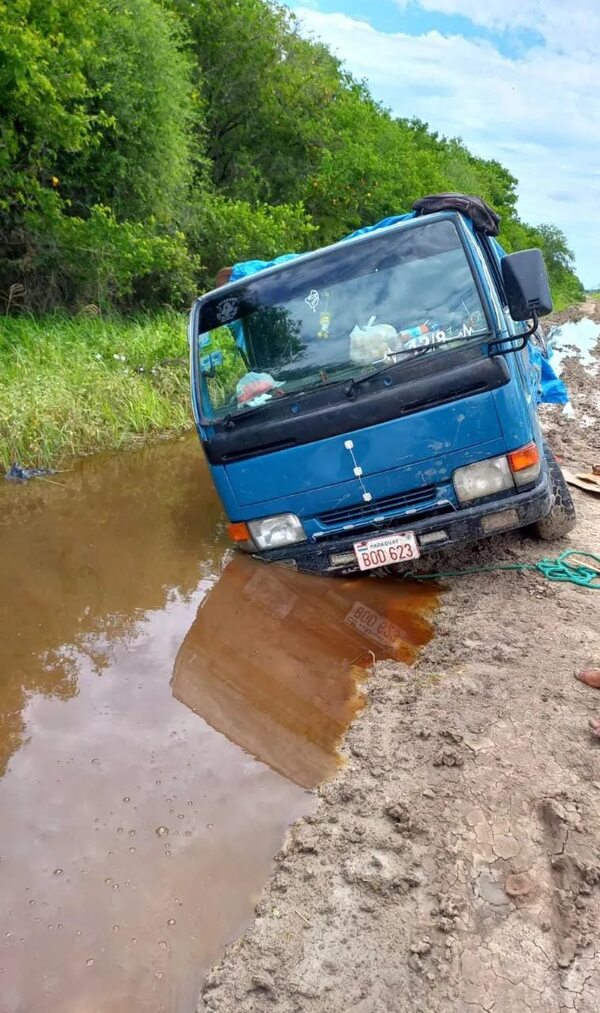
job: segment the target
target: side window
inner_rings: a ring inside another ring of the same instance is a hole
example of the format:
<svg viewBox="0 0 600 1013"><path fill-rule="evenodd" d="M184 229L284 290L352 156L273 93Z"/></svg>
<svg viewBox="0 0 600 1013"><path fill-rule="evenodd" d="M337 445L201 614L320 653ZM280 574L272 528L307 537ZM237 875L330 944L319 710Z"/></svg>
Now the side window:
<svg viewBox="0 0 600 1013"><path fill-rule="evenodd" d="M506 320L509 326L509 331L513 330L517 333L521 333L519 325L515 324L507 313L507 302L501 270L498 256L495 250L490 244L490 240L477 233L477 244L480 250L484 260L485 266L491 277L491 281L499 304L502 310L502 314Z"/></svg>
<svg viewBox="0 0 600 1013"><path fill-rule="evenodd" d="M201 342L198 352L201 372L205 374L206 382L212 406L217 409L227 406L231 400L231 387L247 372L245 344L240 322L236 321L232 324L219 327L204 335L204 343Z"/></svg>

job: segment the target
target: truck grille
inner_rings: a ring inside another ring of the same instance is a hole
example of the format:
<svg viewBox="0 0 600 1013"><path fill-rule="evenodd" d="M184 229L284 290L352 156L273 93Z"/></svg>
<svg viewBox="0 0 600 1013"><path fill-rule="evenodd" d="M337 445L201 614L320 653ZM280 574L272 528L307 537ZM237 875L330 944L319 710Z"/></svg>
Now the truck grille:
<svg viewBox="0 0 600 1013"><path fill-rule="evenodd" d="M433 485L409 492L393 495L363 503L340 508L326 512L318 516L317 520L324 525L329 526L350 523L374 517L379 514L400 510L407 507L419 505L433 498L437 489Z"/></svg>

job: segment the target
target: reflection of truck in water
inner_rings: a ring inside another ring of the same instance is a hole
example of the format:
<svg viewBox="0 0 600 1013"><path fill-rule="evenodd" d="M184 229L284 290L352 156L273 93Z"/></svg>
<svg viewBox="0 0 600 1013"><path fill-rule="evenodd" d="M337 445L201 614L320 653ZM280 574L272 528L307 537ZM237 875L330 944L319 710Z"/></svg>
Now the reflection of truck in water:
<svg viewBox="0 0 600 1013"><path fill-rule="evenodd" d="M314 786L332 773L336 766L336 748L350 720L363 704L359 681L375 656L409 661L432 634L428 616L437 598L432 588L395 581L391 589L388 581L342 581L323 585L313 577L281 568L257 567L250 559L235 554L203 602L178 654L172 681L173 694L215 728L266 764L303 786Z"/></svg>
<svg viewBox="0 0 600 1013"><path fill-rule="evenodd" d="M574 509L563 475L542 438L537 412L539 374L527 344L537 340L537 318L552 309L543 257L537 249L506 256L496 240L497 218L482 202L456 194L420 201L419 211L321 250L243 275L196 301L190 319L192 390L197 426L216 487L231 522L229 532L239 548L262 558L317 572L345 572L408 562L431 550L531 524L540 537L556 537L574 526Z"/></svg>

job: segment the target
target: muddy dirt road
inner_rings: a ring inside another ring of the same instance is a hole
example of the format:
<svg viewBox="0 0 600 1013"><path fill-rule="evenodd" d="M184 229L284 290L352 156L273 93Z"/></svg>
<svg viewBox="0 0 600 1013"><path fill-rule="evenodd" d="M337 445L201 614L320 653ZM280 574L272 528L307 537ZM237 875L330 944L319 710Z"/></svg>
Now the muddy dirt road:
<svg viewBox="0 0 600 1013"><path fill-rule="evenodd" d="M588 718L600 714L600 692L584 686L573 675L591 659L600 664L600 593L519 573L486 573L446 584L433 638L412 667L396 662L379 663L368 686L369 705L353 725L346 740L347 767L320 789L317 810L294 825L277 857L273 875L258 904L253 927L226 952L205 983L198 1009L243 1013L347 1013L463 1013L486 1010L496 1013L591 1013L600 1007L600 743L588 731ZM545 425L565 463L589 467L595 461L600 418L597 369L587 372L567 348L563 368L571 388L575 420L554 407L544 410ZM439 563L450 567L535 560L573 546L600 551L600 499L576 491L579 524L566 542L540 545L521 534L499 538Z"/></svg>

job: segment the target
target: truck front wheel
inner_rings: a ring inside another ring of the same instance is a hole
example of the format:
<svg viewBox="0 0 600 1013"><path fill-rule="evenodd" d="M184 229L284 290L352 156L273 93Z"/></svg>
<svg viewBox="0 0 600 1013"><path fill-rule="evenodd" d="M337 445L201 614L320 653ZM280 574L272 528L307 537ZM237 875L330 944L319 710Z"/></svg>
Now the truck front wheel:
<svg viewBox="0 0 600 1013"><path fill-rule="evenodd" d="M548 514L536 522L533 526L534 534L543 541L550 541L563 537L574 528L576 521L576 512L569 488L558 463L550 448L545 445L545 453L548 464L549 478L552 494L552 506Z"/></svg>

